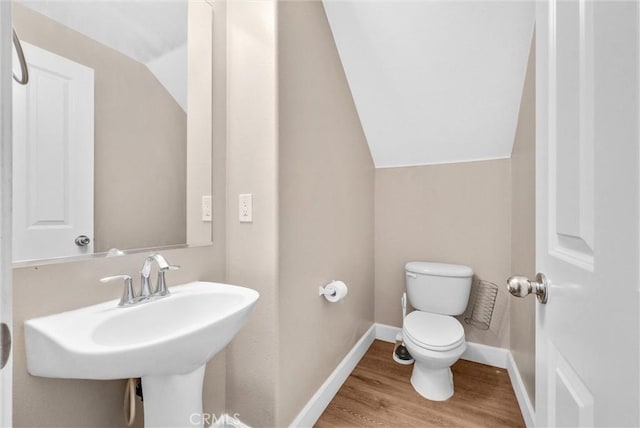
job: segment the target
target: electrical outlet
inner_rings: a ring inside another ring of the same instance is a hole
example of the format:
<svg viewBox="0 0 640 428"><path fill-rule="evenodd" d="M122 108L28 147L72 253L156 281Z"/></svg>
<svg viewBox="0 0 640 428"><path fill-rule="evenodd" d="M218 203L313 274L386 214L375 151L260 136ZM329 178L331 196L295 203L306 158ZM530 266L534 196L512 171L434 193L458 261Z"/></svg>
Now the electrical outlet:
<svg viewBox="0 0 640 428"><path fill-rule="evenodd" d="M205 222L211 222L212 220L212 197L209 195L205 195L207 196L202 196L202 221Z"/></svg>
<svg viewBox="0 0 640 428"><path fill-rule="evenodd" d="M239 222L252 222L252 194L239 194Z"/></svg>

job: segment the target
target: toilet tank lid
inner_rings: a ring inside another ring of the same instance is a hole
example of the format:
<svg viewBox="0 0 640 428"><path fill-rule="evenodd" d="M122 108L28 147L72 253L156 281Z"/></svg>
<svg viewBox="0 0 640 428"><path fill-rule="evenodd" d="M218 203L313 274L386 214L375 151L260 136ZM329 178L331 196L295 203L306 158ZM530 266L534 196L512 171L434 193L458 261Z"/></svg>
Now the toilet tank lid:
<svg viewBox="0 0 640 428"><path fill-rule="evenodd" d="M473 274L473 270L468 266L444 263L426 262L413 261L406 264L405 266L405 270L412 273L429 275L451 277L471 277Z"/></svg>

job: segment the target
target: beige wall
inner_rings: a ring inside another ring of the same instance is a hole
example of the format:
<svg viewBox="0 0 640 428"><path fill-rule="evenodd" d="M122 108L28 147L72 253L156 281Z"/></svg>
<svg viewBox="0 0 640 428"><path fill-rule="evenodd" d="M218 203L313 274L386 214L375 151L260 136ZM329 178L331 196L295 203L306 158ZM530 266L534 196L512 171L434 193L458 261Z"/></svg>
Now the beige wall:
<svg viewBox="0 0 640 428"><path fill-rule="evenodd" d="M405 287L404 264L413 260L464 264L472 267L476 277L499 285L499 293L490 330L484 331L471 327L462 321L468 340L494 346L508 347L509 333L507 294L503 285L510 272L510 192L510 160L505 159L478 162L412 167L377 169L375 179L376 251L375 286L376 322L401 327L402 316L400 299Z"/></svg>
<svg viewBox="0 0 640 428"><path fill-rule="evenodd" d="M93 381L49 379L30 376L26 371L23 331L23 322L28 319L75 308L119 297L122 290L120 285L99 283L98 278L117 273L127 273L135 277L147 253L140 253L120 257L95 259L77 262L13 269L14 347L14 426L19 427L113 427L124 426L122 407L123 403L124 381ZM224 108L213 110L214 143L213 148L213 169L214 219L213 224L214 246L163 251L170 263L181 265L181 270L171 273L167 278L170 284L178 284L194 280L225 281L225 232L226 116ZM204 412L219 414L226 408L226 352L221 352L208 364L204 385ZM224 4L215 3L214 8L214 42L219 51L214 57L214 86L225 81L224 48L226 30ZM214 97L215 106L224 103L224 92L216 92ZM135 425L142 426L141 412ZM210 116L201 119L211 122Z"/></svg>
<svg viewBox="0 0 640 428"><path fill-rule="evenodd" d="M14 24L22 40L95 69L95 106L94 241L96 253L113 248L128 249L186 243L186 114L145 65L128 57L19 4L15 4L13 14Z"/></svg>
<svg viewBox="0 0 640 428"><path fill-rule="evenodd" d="M227 192L227 279L229 283L250 287L260 292L260 298L251 318L227 349L227 411L231 414L238 413L241 420L253 427L276 426L276 384L278 376L278 213L277 56L276 26L277 8L275 0L253 1L236 0L227 3L228 88ZM239 193L251 193L253 197L253 223L238 223L238 197Z"/></svg>
<svg viewBox="0 0 640 428"><path fill-rule="evenodd" d="M278 10L279 154L279 255L279 340L278 427L288 425L373 322L373 261L374 167L321 1L280 2ZM350 288L346 300L332 305L318 295L318 288L334 279L344 280Z"/></svg>
<svg viewBox="0 0 640 428"><path fill-rule="evenodd" d="M534 35L531 48L520 109L518 124L511 161L512 199L512 244L511 272L532 278L536 275L535 268L535 35ZM535 399L535 311L536 299L532 298L520 299L512 298L510 309L510 348L532 403Z"/></svg>

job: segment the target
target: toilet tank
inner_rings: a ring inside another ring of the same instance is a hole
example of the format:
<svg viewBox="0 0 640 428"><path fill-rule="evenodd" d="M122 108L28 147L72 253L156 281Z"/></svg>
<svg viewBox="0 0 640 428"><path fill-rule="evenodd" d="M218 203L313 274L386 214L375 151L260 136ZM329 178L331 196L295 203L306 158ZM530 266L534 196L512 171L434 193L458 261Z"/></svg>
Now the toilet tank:
<svg viewBox="0 0 640 428"><path fill-rule="evenodd" d="M460 315L465 311L469 297L473 273L472 269L467 266L451 264L426 262L410 262L405 265L406 279L406 286L409 303L417 310L446 315Z"/></svg>

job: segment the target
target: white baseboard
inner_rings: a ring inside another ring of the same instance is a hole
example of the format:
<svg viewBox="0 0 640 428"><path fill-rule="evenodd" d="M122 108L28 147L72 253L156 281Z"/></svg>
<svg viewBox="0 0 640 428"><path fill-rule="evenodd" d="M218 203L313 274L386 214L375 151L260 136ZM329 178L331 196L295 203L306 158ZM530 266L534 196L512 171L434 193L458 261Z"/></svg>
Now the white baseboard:
<svg viewBox="0 0 640 428"><path fill-rule="evenodd" d="M395 343L396 339L396 335L402 331L402 328L376 323L375 326L376 339L381 340L386 342Z"/></svg>
<svg viewBox="0 0 640 428"><path fill-rule="evenodd" d="M500 368L506 369L509 355L510 357L510 352L508 349L495 347L471 342L467 342L467 348L461 357L461 359Z"/></svg>
<svg viewBox="0 0 640 428"><path fill-rule="evenodd" d="M309 401L292 422L290 427L301 428L312 427L324 411L351 373L376 338L376 326L374 323L358 341Z"/></svg>
<svg viewBox="0 0 640 428"><path fill-rule="evenodd" d="M529 396L527 392L523 381L512 354L509 351L507 363L507 368L514 391L522 414L527 428L531 428L535 427L535 412Z"/></svg>

